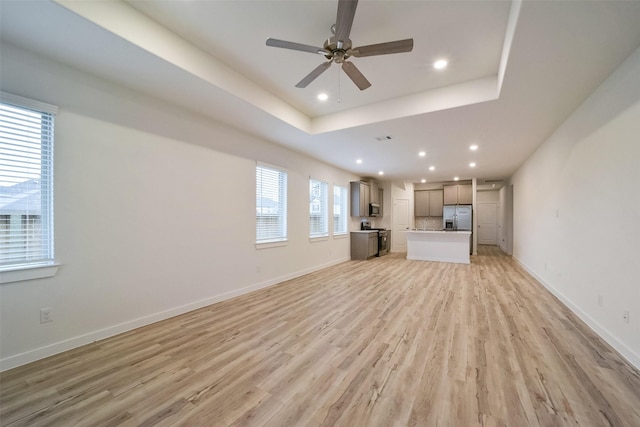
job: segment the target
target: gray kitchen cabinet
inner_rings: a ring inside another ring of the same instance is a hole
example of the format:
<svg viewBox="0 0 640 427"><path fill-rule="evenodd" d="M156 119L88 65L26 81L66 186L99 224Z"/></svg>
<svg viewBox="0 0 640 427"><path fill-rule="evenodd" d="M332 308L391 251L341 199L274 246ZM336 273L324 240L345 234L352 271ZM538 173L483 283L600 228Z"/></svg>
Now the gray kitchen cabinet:
<svg viewBox="0 0 640 427"><path fill-rule="evenodd" d="M350 182L351 202L351 216L363 217L367 217L369 215L370 193L370 187L367 183L360 181Z"/></svg>
<svg viewBox="0 0 640 427"><path fill-rule="evenodd" d="M383 210L384 200L384 196L383 198L384 193L382 188L381 187L378 191L379 196L379 200L380 210L379 215L381 218L384 214Z"/></svg>
<svg viewBox="0 0 640 427"><path fill-rule="evenodd" d="M472 189L472 185L468 184L466 185L458 185L458 204L460 204L467 205L472 204L473 200Z"/></svg>
<svg viewBox="0 0 640 427"><path fill-rule="evenodd" d="M443 215L443 190L416 190L414 193L414 215L417 217L438 217Z"/></svg>
<svg viewBox="0 0 640 427"><path fill-rule="evenodd" d="M443 216L443 190L429 190L429 215L427 216L436 217Z"/></svg>
<svg viewBox="0 0 640 427"><path fill-rule="evenodd" d="M444 186L443 189L443 199L444 205L453 205L458 204L458 192L457 185L450 185L448 186Z"/></svg>
<svg viewBox="0 0 640 427"><path fill-rule="evenodd" d="M350 233L351 253L351 260L364 260L376 256L378 252L378 231L359 231Z"/></svg>
<svg viewBox="0 0 640 427"><path fill-rule="evenodd" d="M469 184L462 184L458 185L452 185L444 186L444 205L468 204L472 204L472 186Z"/></svg>
<svg viewBox="0 0 640 427"><path fill-rule="evenodd" d="M371 181L369 182L370 192L370 202L380 204L381 202L379 198L379 188L378 183L374 182L375 181Z"/></svg>
<svg viewBox="0 0 640 427"><path fill-rule="evenodd" d="M414 215L417 217L425 217L430 216L430 204L429 191L425 190L415 190L414 193Z"/></svg>

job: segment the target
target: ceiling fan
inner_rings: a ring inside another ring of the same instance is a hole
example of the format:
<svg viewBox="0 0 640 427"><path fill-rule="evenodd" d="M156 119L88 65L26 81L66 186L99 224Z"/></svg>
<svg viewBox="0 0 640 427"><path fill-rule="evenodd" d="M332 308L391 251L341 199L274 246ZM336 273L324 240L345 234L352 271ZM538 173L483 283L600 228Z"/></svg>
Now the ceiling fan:
<svg viewBox="0 0 640 427"><path fill-rule="evenodd" d="M358 0L339 0L337 12L336 22L331 28L333 36L325 41L323 47L319 47L270 38L265 41L267 46L289 49L323 55L329 60L318 66L299 82L295 86L303 89L329 68L332 63L342 64L342 69L360 90L365 90L372 85L352 62L346 62L349 57L363 57L408 52L413 50L413 39L407 39L352 48L352 42L349 38Z"/></svg>

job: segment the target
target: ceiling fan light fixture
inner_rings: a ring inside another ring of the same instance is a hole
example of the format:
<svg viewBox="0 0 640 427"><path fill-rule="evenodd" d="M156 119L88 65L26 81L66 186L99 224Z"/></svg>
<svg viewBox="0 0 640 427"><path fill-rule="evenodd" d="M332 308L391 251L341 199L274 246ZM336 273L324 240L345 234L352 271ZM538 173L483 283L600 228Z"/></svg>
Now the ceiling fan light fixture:
<svg viewBox="0 0 640 427"><path fill-rule="evenodd" d="M448 63L448 61L444 59L441 59L437 60L433 63L433 67L438 70L441 70L447 67Z"/></svg>

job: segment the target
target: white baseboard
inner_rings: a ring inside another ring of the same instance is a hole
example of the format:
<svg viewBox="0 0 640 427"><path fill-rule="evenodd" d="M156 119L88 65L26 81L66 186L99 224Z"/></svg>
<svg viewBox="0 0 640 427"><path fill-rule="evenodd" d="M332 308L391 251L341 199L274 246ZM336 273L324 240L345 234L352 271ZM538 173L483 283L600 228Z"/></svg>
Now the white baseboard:
<svg viewBox="0 0 640 427"><path fill-rule="evenodd" d="M513 255L513 259L526 271L562 302L568 308L590 327L594 332L610 345L626 360L637 369L640 369L640 356L633 351L615 336L567 298L538 275L518 258Z"/></svg>
<svg viewBox="0 0 640 427"><path fill-rule="evenodd" d="M211 297L135 319L58 342L34 349L26 352L0 359L0 372L20 366L51 356L122 333L195 310L254 291L261 289L323 269L350 260L345 258L289 274L283 276Z"/></svg>

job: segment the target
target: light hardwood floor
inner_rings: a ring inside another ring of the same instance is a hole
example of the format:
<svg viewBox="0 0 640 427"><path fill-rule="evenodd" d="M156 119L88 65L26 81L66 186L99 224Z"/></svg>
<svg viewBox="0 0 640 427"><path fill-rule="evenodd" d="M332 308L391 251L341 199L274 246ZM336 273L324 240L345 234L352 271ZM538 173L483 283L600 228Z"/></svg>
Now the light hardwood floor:
<svg viewBox="0 0 640 427"><path fill-rule="evenodd" d="M146 426L154 425L217 426L565 426L640 426L640 374L513 261L494 247L483 247L470 265L408 261L399 253L367 261L351 261L309 275L8 371L1 374L1 424L5 426Z"/></svg>

